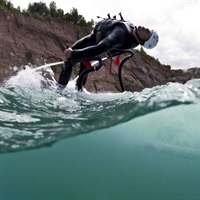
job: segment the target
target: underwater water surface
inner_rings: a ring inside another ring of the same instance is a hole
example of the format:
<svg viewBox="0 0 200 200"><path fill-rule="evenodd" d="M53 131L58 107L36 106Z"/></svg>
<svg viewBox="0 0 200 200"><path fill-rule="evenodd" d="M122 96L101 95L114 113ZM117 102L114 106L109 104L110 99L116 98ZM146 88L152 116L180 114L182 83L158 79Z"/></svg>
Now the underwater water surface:
<svg viewBox="0 0 200 200"><path fill-rule="evenodd" d="M200 79L189 80L186 84L172 83L145 89L141 92L107 93L92 94L87 91L77 92L73 80L62 93L58 91L54 82L49 82L37 71L27 68L9 79L0 89L0 200L31 199L35 200L44 199L107 199L140 199L145 200L156 199L163 200L169 199L200 200L200 194Z"/></svg>

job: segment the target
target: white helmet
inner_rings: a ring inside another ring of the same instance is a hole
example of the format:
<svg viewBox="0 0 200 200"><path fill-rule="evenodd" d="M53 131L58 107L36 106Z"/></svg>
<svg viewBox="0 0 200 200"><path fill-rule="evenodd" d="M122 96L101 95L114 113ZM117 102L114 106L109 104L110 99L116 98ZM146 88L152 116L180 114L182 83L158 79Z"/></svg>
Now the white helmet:
<svg viewBox="0 0 200 200"><path fill-rule="evenodd" d="M145 45L141 45L144 47L148 49L152 49L153 48L157 45L159 38L158 34L156 33L158 32L152 31L152 35L151 36L144 44Z"/></svg>

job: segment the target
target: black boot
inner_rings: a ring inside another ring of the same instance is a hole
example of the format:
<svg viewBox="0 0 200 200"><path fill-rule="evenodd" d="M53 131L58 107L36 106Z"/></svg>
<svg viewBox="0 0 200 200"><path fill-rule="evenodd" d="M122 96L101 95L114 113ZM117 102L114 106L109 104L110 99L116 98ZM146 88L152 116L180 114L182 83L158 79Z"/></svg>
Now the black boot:
<svg viewBox="0 0 200 200"><path fill-rule="evenodd" d="M58 84L63 86L63 88L67 85L70 79L72 71L73 63L69 62L71 61L66 60L62 69L59 77Z"/></svg>

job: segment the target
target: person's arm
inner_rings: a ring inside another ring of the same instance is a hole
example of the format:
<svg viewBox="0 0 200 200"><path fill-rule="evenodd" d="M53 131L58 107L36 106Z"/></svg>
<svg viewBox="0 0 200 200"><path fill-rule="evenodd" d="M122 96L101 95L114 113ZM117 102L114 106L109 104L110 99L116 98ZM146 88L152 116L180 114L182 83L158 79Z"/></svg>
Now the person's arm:
<svg viewBox="0 0 200 200"><path fill-rule="evenodd" d="M96 45L91 46L81 49L75 49L73 50L71 55L72 59L81 58L85 58L99 55L103 53L111 50L115 48L119 47L125 42L126 38L126 32L120 27L116 27L109 35Z"/></svg>
<svg viewBox="0 0 200 200"><path fill-rule="evenodd" d="M93 41L92 36L93 38L93 34L89 34L91 35L88 35L82 38L75 42L71 48L74 49L80 49L84 48L87 44L89 44L92 39Z"/></svg>

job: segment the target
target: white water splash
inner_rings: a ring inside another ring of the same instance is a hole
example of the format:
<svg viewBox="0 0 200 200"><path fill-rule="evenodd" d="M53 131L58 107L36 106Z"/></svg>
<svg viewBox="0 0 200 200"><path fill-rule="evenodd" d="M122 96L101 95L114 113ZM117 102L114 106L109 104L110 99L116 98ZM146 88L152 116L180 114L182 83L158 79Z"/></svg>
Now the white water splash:
<svg viewBox="0 0 200 200"><path fill-rule="evenodd" d="M41 82L44 81L45 83L45 80L43 76L42 76L40 71L34 71L28 66L26 66L24 70L19 71L16 75L11 77L10 79L5 82L5 86L7 87L14 86L27 87L31 87L33 86L37 88L41 87Z"/></svg>

